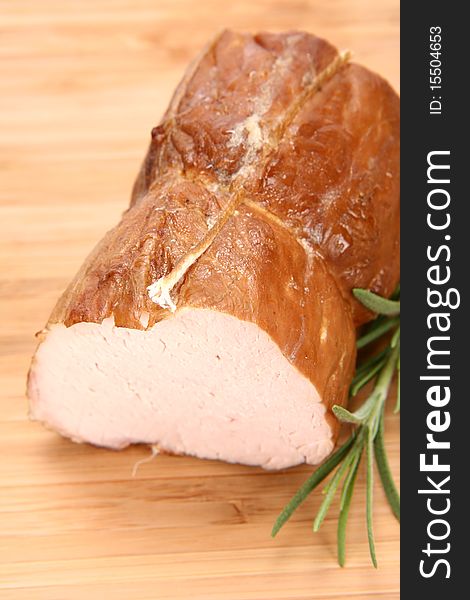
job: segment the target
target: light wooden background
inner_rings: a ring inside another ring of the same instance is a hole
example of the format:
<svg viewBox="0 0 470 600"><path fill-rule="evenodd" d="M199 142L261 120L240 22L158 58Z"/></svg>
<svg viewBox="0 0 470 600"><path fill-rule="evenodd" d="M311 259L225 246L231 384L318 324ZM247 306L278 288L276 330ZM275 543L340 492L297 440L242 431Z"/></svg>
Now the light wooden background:
<svg viewBox="0 0 470 600"><path fill-rule="evenodd" d="M303 467L274 475L249 468L187 458L161 457L141 467L134 479L131 475L134 463L149 453L142 447L118 453L73 444L27 420L24 393L25 376L35 344L33 333L42 327L56 299L93 245L116 222L127 203L132 183L149 140L150 129L157 122L188 61L213 34L224 27L275 30L303 27L354 51L356 59L385 75L398 89L399 49L398 0L234 0L226 3L220 0L0 0L0 170L1 174L0 299L0 412L0 598L33 600L78 599L224 599L233 600L398 598L399 529L376 485L375 523L380 570L370 567L364 521L364 479L361 475L351 513L347 569L336 566L336 504L318 535L311 532L311 520L320 498L311 498L274 542L269 536L274 517L311 470ZM387 436L394 473L398 474L398 418L387 418Z"/></svg>

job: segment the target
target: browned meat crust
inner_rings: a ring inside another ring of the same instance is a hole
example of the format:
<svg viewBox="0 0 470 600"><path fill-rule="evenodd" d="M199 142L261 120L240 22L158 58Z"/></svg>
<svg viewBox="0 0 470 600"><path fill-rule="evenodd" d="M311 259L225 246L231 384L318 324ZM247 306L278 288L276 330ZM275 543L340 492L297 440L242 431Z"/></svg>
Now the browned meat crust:
<svg viewBox="0 0 470 600"><path fill-rule="evenodd" d="M142 329L141 313L150 314L148 328L171 313L150 300L146 288L161 277L177 274L169 289L177 308L187 306L211 308L257 324L271 335L287 359L314 383L327 407L346 400L355 362L355 328L372 316L356 304L351 293L352 287L365 287L389 296L399 279L399 99L384 80L364 68L350 63L326 41L305 33L261 34L254 36L226 31L216 38L185 76L160 124L153 129L150 147L133 191L131 205L120 222L96 247L56 306L49 322L70 325L83 321L99 322L113 314L118 326ZM184 259L193 256L189 265L177 271ZM198 246L202 252L192 255Z"/></svg>

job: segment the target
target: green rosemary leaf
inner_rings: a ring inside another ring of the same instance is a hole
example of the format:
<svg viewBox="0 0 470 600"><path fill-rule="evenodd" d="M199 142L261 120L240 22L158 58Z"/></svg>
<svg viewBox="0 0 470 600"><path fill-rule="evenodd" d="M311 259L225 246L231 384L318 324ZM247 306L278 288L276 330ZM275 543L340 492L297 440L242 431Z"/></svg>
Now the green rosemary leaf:
<svg viewBox="0 0 470 600"><path fill-rule="evenodd" d="M394 333L391 340L390 344L391 348L395 348L395 346L399 343L400 339L400 329L398 326L398 328Z"/></svg>
<svg viewBox="0 0 470 600"><path fill-rule="evenodd" d="M299 489L294 496L281 512L273 526L271 534L274 537L291 516L296 509L306 498L327 476L343 459L347 454L354 442L356 436L351 436L343 445L320 466L314 472L304 483Z"/></svg>
<svg viewBox="0 0 470 600"><path fill-rule="evenodd" d="M400 312L400 301L396 300L390 300L382 297L368 290L356 288L353 291L354 296L367 308L373 312L383 315L392 316L398 315Z"/></svg>
<svg viewBox="0 0 470 600"><path fill-rule="evenodd" d="M386 352L379 362L377 362L367 370L360 375L360 377L355 377L350 388L350 396L353 397L382 369L386 361Z"/></svg>
<svg viewBox="0 0 470 600"><path fill-rule="evenodd" d="M354 460L355 456L354 450L351 450L345 458L342 464L338 469L325 489L325 497L321 504L313 524L313 531L317 533L329 509L336 491L340 483L353 460Z"/></svg>
<svg viewBox="0 0 470 600"><path fill-rule="evenodd" d="M381 397L382 391L376 388L361 406L353 413L338 405L333 405L332 410L337 417L347 422L355 424L363 424L377 405L379 397Z"/></svg>
<svg viewBox="0 0 470 600"><path fill-rule="evenodd" d="M401 385L400 364L400 356L398 356L396 370L397 368L397 395L396 404L394 410L394 414L396 414L400 412L400 389Z"/></svg>
<svg viewBox="0 0 470 600"><path fill-rule="evenodd" d="M334 405L332 410L335 415L341 422L355 424L361 424L362 420L353 413L349 411L343 407L338 405Z"/></svg>
<svg viewBox="0 0 470 600"><path fill-rule="evenodd" d="M369 369L375 365L379 362L386 356L390 349L386 348L385 349L362 362L357 366L355 376L353 382L355 381L369 371Z"/></svg>
<svg viewBox="0 0 470 600"><path fill-rule="evenodd" d="M381 479L382 485L393 513L399 522L400 520L400 498L394 483L387 458L384 440L384 417L383 410L377 434L374 440L375 454L375 458Z"/></svg>
<svg viewBox="0 0 470 600"><path fill-rule="evenodd" d="M392 329L399 324L399 318L396 317L392 318L386 318L378 322L376 327L370 329L362 336L357 340L357 348L360 349L379 338L387 332Z"/></svg>
<svg viewBox="0 0 470 600"><path fill-rule="evenodd" d="M344 567L345 561L345 548L346 528L350 506L359 465L362 454L362 448L361 452L357 454L356 458L351 465L343 486L341 498L341 504L340 513L338 521L337 539L338 551L338 562L341 567Z"/></svg>
<svg viewBox="0 0 470 600"><path fill-rule="evenodd" d="M369 412L372 416L369 426L371 429L372 438L375 438L379 424L379 420L376 415L380 415L385 401L387 397L399 357L399 343L391 351L385 365L378 375L376 384L373 393L359 409L354 413L361 418L361 412L368 404L375 395L376 399L376 404Z"/></svg>
<svg viewBox="0 0 470 600"><path fill-rule="evenodd" d="M367 532L371 559L375 568L377 568L377 562L375 548L375 544L373 532L373 467L374 451L373 438L370 431L367 431L367 438L366 446L367 466L366 489L366 510Z"/></svg>
<svg viewBox="0 0 470 600"><path fill-rule="evenodd" d="M344 482L340 502L340 510L342 510L344 505L346 491L354 474L354 468L358 468L360 462L362 457L364 444L362 442L359 448L358 446L358 451L352 463ZM364 434L364 428L361 428L359 435Z"/></svg>
<svg viewBox="0 0 470 600"><path fill-rule="evenodd" d="M357 419L358 419L362 422L369 417L372 412L376 406L381 394L381 391L378 387L378 385L376 385L373 392L371 394L359 408L353 413Z"/></svg>

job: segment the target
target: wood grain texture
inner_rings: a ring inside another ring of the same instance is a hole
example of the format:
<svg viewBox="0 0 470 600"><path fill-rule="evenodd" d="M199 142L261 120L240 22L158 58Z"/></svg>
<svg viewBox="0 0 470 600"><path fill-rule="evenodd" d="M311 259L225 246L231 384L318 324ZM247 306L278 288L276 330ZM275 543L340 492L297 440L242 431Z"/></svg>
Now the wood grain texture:
<svg viewBox="0 0 470 600"><path fill-rule="evenodd" d="M322 35L341 48L352 48L356 60L383 74L398 89L399 47L399 8L397 0L329 0L241 0L227 4L216 0L13 0L0 2L0 168L1 172L0 303L0 394L0 598L49 600L102 599L202 599L255 600L399 598L399 530L380 489L376 484L375 522L379 570L370 567L364 521L364 475L360 476L349 523L347 567L341 571L336 563L336 503L318 534L311 533L312 518L321 498L311 497L274 541L270 538L270 527L280 509L311 470L305 466L274 474L251 468L186 458L158 457L132 474L133 465L150 453L140 446L119 453L73 444L26 420L25 377L35 345L34 332L43 326L55 301L95 242L116 222L127 204L131 186L145 151L151 127L156 124L189 60L221 27L275 31L300 28ZM393 471L398 475L399 420L390 414L387 419L387 439Z"/></svg>

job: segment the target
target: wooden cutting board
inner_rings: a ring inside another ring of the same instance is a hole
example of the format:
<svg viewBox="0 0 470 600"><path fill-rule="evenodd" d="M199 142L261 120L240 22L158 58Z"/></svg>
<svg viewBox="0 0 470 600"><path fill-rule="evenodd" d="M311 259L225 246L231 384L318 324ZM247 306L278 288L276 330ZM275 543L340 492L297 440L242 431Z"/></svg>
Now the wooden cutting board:
<svg viewBox="0 0 470 600"><path fill-rule="evenodd" d="M319 0L240 0L224 3L219 0L0 0L0 167L1 171L0 302L1 317L0 386L0 597L7 599L223 599L234 600L399 598L399 530L380 489L376 484L375 521L379 570L370 567L364 521L364 477L361 473L349 523L347 568L341 570L336 563L336 503L318 535L311 532L311 521L319 502L318 495L308 500L274 542L269 530L278 512L312 469L304 467L278 473L188 458L158 457L132 473L135 463L150 454L143 446L118 453L74 444L28 421L24 390L26 373L35 344L33 333L43 326L55 301L95 242L118 220L127 203L132 183L147 145L151 127L156 124L189 60L221 28L280 30L300 28L320 34L342 48L353 49L356 59L381 73L398 88L399 50L399 0ZM393 471L398 474L398 417L387 417L387 437Z"/></svg>

